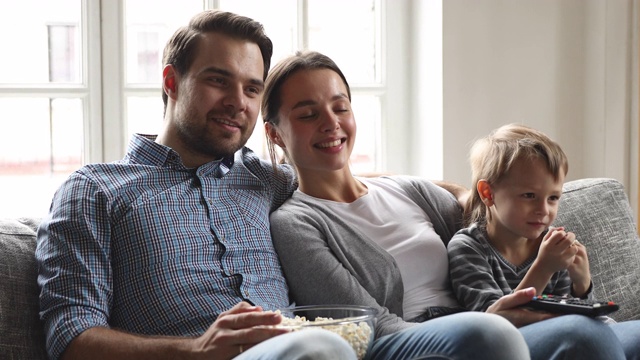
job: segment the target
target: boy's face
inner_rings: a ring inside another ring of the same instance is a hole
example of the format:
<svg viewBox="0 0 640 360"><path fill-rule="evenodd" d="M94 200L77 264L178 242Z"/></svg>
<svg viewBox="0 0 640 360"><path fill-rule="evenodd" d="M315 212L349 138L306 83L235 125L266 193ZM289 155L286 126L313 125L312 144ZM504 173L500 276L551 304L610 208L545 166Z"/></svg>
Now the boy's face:
<svg viewBox="0 0 640 360"><path fill-rule="evenodd" d="M493 227L505 235L517 239L521 238L536 239L552 224L556 217L565 176L561 174L557 180L547 169L543 160L536 158L532 159L522 159L515 162L509 172L497 186L492 186L494 206L491 207Z"/></svg>

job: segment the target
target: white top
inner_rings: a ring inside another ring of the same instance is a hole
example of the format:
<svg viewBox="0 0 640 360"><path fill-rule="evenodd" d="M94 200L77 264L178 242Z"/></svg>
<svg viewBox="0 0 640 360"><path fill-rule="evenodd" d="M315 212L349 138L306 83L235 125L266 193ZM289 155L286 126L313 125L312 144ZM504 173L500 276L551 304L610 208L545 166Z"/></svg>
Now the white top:
<svg viewBox="0 0 640 360"><path fill-rule="evenodd" d="M400 270L404 288L403 307L404 319L411 319L423 313L429 306L444 306L455 307L459 306L450 288L447 250L424 211L410 199L397 183L392 180L383 178L356 178L368 188L368 193L350 204L320 199L314 199L333 209L335 213L357 228L366 236L383 248L393 256ZM298 191L298 195L309 196Z"/></svg>

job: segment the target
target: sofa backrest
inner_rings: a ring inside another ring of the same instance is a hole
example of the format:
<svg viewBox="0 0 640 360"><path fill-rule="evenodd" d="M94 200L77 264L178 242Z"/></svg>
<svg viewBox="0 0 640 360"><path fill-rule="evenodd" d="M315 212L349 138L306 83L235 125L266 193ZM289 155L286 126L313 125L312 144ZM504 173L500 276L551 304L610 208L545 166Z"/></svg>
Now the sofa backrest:
<svg viewBox="0 0 640 360"><path fill-rule="evenodd" d="M620 310L609 316L618 321L636 319L640 319L640 239L628 198L621 183L613 179L603 179L592 178L567 182L564 187L558 216L554 226L565 226L566 230L574 232L578 240L586 246L594 289L594 297L603 300L612 300L620 305Z"/></svg>
<svg viewBox="0 0 640 360"><path fill-rule="evenodd" d="M36 232L39 221L38 219L18 218L20 219L0 219L0 359L47 359L45 348L45 340L41 323L39 319L39 292L37 284L37 271L34 254L36 245Z"/></svg>

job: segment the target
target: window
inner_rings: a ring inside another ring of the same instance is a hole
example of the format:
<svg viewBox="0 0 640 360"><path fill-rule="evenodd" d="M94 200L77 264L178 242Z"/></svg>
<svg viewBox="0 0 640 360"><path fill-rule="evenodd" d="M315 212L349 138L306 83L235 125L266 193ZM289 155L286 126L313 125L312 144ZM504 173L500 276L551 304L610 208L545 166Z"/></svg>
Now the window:
<svg viewBox="0 0 640 360"><path fill-rule="evenodd" d="M77 83L80 79L78 59L78 47L79 43L77 35L78 31L77 23L67 25L48 25L48 51L49 57L48 61L49 69L49 82L56 83Z"/></svg>
<svg viewBox="0 0 640 360"><path fill-rule="evenodd" d="M30 0L0 4L0 37L5 48L15 49L16 56L0 57L0 110L4 117L0 124L0 197L3 201L0 216L45 215L55 190L70 173L85 163L112 161L122 158L132 132L157 133L162 123L163 106L160 94L162 50L168 38L194 14L206 8L218 8L249 16L261 22L274 43L273 63L299 49L307 48L320 51L332 57L343 70L352 87L353 105L359 132L351 163L355 172L394 171L406 160L395 142L403 137L410 138L409 113L406 96L411 80L407 74L408 52L404 39L409 30L410 1L378 0L155 0L152 7L147 0L92 1L88 0ZM260 119L248 146L267 159L263 130Z"/></svg>
<svg viewBox="0 0 640 360"><path fill-rule="evenodd" d="M300 8L298 0L265 1L261 0L219 0L216 7L248 16L260 20L274 43L273 63L299 49L308 48L320 51L332 57L344 71L352 87L354 112L368 123L361 124L352 160L355 172L379 170L379 138L381 106L381 97L385 90L382 81L380 45L381 5L379 0L363 0L346 2L335 0L306 0ZM126 109L125 116L126 139L136 132L157 133L160 123L162 107L159 103L162 48L177 27L186 23L193 14L202 9L202 1L179 2L166 0L151 10L145 0L126 0L124 4L126 51L125 83L124 88ZM259 122L247 145L262 156L268 158L264 140L263 128ZM348 28L334 24L352 24ZM167 19L177 20L168 24ZM149 116L151 110L156 116Z"/></svg>
<svg viewBox="0 0 640 360"><path fill-rule="evenodd" d="M69 0L53 2L45 1L6 3L0 7L11 7L11 12L0 8L0 31L4 49L13 49L12 56L0 56L0 113L4 114L0 126L0 197L3 204L1 215L12 216L33 214L34 209L39 209L41 214L46 211L53 192L64 178L84 162L84 113L89 90L82 75L82 58L83 54L81 2ZM35 4L40 11L32 11Z"/></svg>

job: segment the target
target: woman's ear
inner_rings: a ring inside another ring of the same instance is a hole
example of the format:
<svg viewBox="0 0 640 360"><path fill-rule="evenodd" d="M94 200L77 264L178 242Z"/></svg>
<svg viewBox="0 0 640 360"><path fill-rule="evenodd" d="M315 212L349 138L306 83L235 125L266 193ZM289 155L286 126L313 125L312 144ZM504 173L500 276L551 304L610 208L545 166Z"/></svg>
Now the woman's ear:
<svg viewBox="0 0 640 360"><path fill-rule="evenodd" d="M493 205L494 203L493 197L493 193L490 185L486 180L482 179L478 181L477 186L477 191L484 204L489 207Z"/></svg>
<svg viewBox="0 0 640 360"><path fill-rule="evenodd" d="M271 142L279 146L284 149L286 148L286 147L282 141L282 140L278 134L276 127L270 122L266 122L265 125L265 131L269 138L270 138Z"/></svg>

